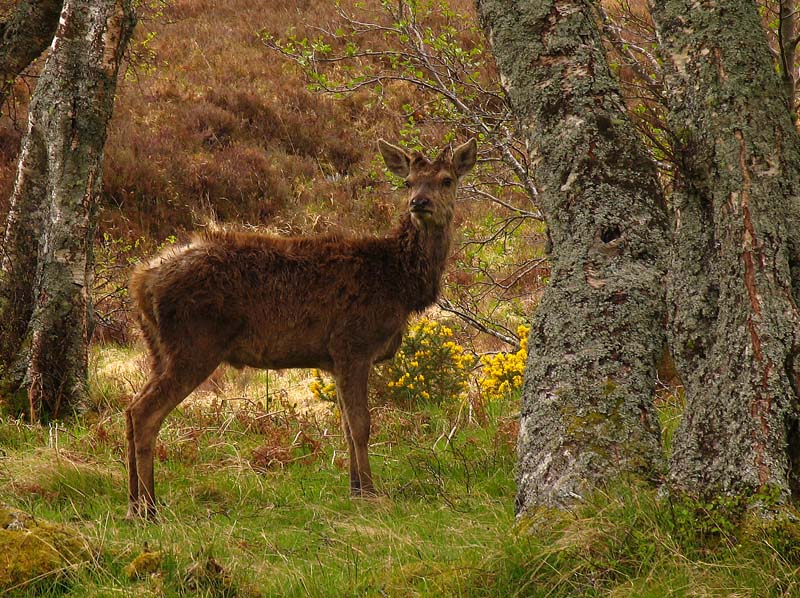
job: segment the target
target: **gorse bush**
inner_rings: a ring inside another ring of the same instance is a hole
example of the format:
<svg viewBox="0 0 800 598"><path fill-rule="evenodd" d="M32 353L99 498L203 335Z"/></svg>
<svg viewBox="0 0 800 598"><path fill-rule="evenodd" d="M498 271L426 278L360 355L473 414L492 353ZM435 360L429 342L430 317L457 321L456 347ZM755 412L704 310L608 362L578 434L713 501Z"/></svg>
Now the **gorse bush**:
<svg viewBox="0 0 800 598"><path fill-rule="evenodd" d="M479 379L479 386L484 394L485 399L490 400L501 399L522 386L523 379L527 357L528 337L530 330L530 326L520 325L517 329L517 333L520 338L520 349L514 353L502 352L492 355L485 355L480 358L483 373Z"/></svg>
<svg viewBox="0 0 800 598"><path fill-rule="evenodd" d="M397 353L391 361L375 370L373 377L373 390L383 402L406 405L422 402L439 405L459 401L465 397L476 358L453 340L453 329L429 318L422 318L409 328ZM485 400L490 401L503 399L522 386L527 357L529 326L519 325L516 330L520 338L520 348L515 352L504 352L480 357L481 373L476 380ZM336 402L336 390L335 383L324 378L319 370L313 371L314 378L309 387L314 397L323 401Z"/></svg>
<svg viewBox="0 0 800 598"><path fill-rule="evenodd" d="M313 373L314 378L309 387L315 399L328 402L337 403L336 388L334 381L329 382L324 379L320 370L314 368Z"/></svg>
<svg viewBox="0 0 800 598"><path fill-rule="evenodd" d="M468 390L470 374L475 361L474 356L466 353L463 347L452 340L453 332L451 328L433 320L422 318L411 327L406 335L400 348L394 358L379 371L378 376L386 382L388 400L401 404L408 404L421 401L438 404L462 399Z"/></svg>
<svg viewBox="0 0 800 598"><path fill-rule="evenodd" d="M459 401L464 398L468 389L471 370L475 362L475 357L465 352L464 348L453 340L453 330L447 326L427 318L422 318L411 326L394 358L373 372L373 386L376 393L383 402L406 405L422 402L436 404ZM309 387L315 399L336 402L336 391L334 382L327 382L318 370L314 370L314 378Z"/></svg>

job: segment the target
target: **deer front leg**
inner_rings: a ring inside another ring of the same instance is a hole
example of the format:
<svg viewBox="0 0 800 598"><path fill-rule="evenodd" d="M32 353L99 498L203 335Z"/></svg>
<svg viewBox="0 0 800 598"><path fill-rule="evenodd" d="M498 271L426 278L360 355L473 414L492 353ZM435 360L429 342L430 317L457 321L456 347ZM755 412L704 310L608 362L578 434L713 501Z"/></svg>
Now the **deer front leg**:
<svg viewBox="0 0 800 598"><path fill-rule="evenodd" d="M350 453L350 462L351 494L355 496L371 496L375 494L368 454L368 448L370 432L370 416L367 399L367 385L370 366L369 362L351 363L345 367L337 368L336 376L340 405L342 409L343 430L348 441Z"/></svg>
<svg viewBox="0 0 800 598"><path fill-rule="evenodd" d="M355 449L352 437L345 413L345 409L340 401L338 401L341 415L343 434L348 444L350 487L350 492L352 496L361 496L361 484L356 459L354 459Z"/></svg>

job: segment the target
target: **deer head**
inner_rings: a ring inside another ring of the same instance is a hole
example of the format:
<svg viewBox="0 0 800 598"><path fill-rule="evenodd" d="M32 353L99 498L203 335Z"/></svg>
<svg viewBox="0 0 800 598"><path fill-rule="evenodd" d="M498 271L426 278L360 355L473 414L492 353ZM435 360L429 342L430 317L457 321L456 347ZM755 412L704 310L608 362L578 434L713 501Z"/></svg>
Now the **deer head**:
<svg viewBox="0 0 800 598"><path fill-rule="evenodd" d="M443 229L449 227L452 220L458 183L461 177L471 170L477 160L477 144L474 138L458 147L449 156L445 151L432 162L418 152L409 154L401 148L379 139L378 143L380 152L388 169L396 175L404 179L409 192L408 207L415 225L422 229Z"/></svg>

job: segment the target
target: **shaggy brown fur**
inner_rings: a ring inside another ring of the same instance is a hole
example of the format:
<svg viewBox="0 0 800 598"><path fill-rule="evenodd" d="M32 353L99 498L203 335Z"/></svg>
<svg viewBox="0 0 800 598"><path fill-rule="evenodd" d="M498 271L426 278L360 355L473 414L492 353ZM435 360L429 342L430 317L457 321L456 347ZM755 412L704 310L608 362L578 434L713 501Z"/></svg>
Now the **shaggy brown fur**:
<svg viewBox="0 0 800 598"><path fill-rule="evenodd" d="M378 145L389 169L406 179L410 188L409 209L393 232L384 238L341 239L336 237L288 238L241 232L209 232L194 238L190 244L163 253L133 272L130 290L151 359L151 377L126 410L129 475L129 516L155 517L153 455L157 434L166 415L223 362L238 367L278 368L313 367L332 371L336 379L344 432L350 449L350 485L353 495L375 494L367 455L370 421L367 399L367 380L372 363L392 356L399 346L409 313L421 311L436 300L451 240L453 211L458 179L471 169L477 157L474 139L454 150L452 158L430 162L419 154L413 156L381 140Z"/></svg>

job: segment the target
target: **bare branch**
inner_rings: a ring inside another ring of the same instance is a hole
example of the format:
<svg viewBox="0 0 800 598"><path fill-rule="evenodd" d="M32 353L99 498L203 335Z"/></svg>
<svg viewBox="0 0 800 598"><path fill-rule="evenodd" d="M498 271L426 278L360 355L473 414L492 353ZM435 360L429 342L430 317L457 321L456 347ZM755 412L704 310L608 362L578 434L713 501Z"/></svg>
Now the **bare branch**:
<svg viewBox="0 0 800 598"><path fill-rule="evenodd" d="M436 303L442 310L457 316L471 326L510 345L514 351L518 351L520 347L519 340L516 336L510 336L490 327L483 322L477 314L470 313L461 307L456 306L446 298L442 298Z"/></svg>
<svg viewBox="0 0 800 598"><path fill-rule="evenodd" d="M489 200L521 216L532 218L538 220L543 220L543 216L540 211L533 212L521 209L506 202L492 194L489 193L479 188L474 184L464 185L464 189L470 193L474 194Z"/></svg>

